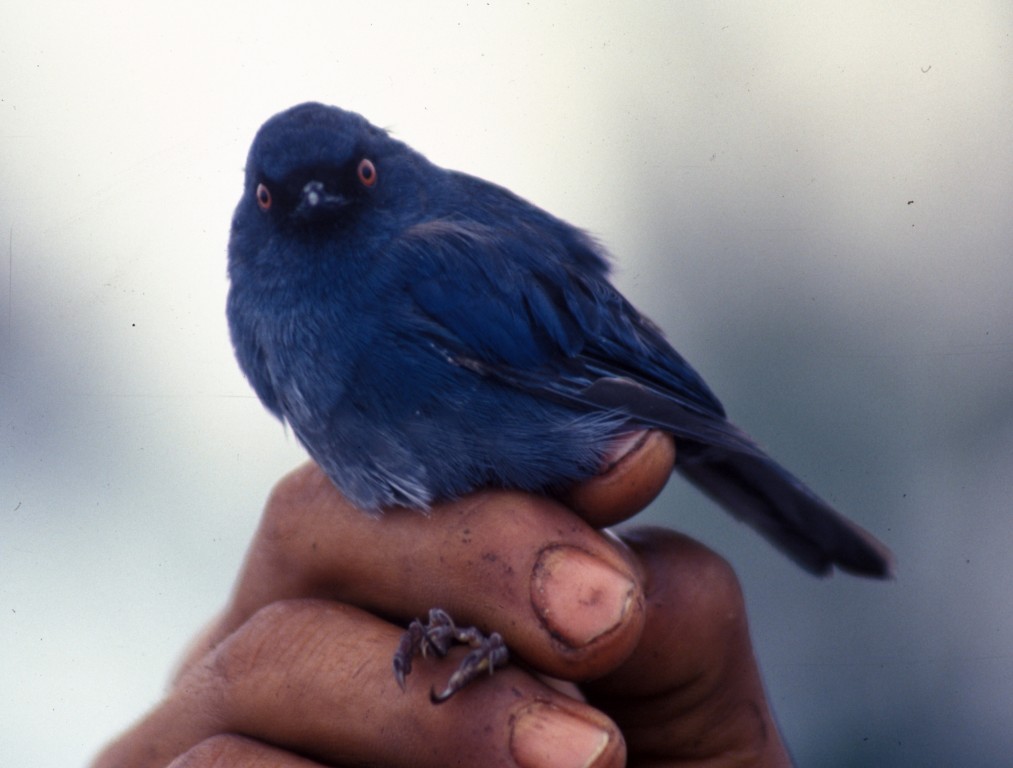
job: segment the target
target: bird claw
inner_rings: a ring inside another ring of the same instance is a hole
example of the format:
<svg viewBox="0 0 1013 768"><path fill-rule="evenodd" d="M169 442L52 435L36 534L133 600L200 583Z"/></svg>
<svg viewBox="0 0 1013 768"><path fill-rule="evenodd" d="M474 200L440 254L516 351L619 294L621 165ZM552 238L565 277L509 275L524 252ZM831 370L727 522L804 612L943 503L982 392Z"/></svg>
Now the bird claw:
<svg viewBox="0 0 1013 768"><path fill-rule="evenodd" d="M492 674L496 668L504 665L508 661L509 653L501 636L494 632L487 636L474 627L458 627L444 610L435 607L429 611L428 620L424 625L419 619L413 620L402 637L393 659L393 669L395 678L403 691L406 687L405 678L411 671L415 655L444 657L455 643L469 645L472 649L464 658L442 692L430 691L430 698L433 703L442 703L484 673Z"/></svg>

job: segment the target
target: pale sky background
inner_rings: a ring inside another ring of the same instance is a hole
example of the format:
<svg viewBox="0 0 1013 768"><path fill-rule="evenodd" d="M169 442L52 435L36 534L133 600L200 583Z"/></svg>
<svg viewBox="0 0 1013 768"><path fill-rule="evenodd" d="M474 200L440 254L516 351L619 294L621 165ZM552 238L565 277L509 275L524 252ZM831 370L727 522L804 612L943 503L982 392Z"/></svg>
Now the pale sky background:
<svg viewBox="0 0 1013 768"><path fill-rule="evenodd" d="M758 656L775 710L800 766L1006 766L1013 749L1013 152L1013 4L994 2L407 3L8 2L0 12L0 732L0 763L13 766L77 766L156 701L185 642L225 599L271 484L305 455L258 403L233 362L224 316L226 239L249 141L264 118L310 98L357 110L440 163L492 179L596 234L617 257L617 283L707 378L735 418L824 495L887 541L899 560L894 583L812 579L676 479L645 518L681 528L730 558L744 583Z"/></svg>

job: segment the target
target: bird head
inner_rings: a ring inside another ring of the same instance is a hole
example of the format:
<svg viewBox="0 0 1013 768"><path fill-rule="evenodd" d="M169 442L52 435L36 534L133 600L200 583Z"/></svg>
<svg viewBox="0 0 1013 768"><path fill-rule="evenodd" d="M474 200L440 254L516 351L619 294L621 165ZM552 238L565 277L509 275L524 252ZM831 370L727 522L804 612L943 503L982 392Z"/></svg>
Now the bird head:
<svg viewBox="0 0 1013 768"><path fill-rule="evenodd" d="M317 103L304 103L273 116L259 130L250 149L245 170L244 192L234 215L230 253L237 248L237 256L251 257L277 234L304 239L330 239L357 226L364 235L368 234L370 221L376 223L396 211L401 217L408 208L393 203L417 184L417 175L425 160L356 113Z"/></svg>

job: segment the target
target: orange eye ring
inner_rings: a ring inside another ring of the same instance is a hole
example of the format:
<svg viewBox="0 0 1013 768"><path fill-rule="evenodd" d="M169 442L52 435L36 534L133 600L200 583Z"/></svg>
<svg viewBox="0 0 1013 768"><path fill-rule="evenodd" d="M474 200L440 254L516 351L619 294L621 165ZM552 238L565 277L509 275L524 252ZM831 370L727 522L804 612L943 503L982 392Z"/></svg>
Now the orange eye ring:
<svg viewBox="0 0 1013 768"><path fill-rule="evenodd" d="M369 188L375 186L377 179L377 172L374 164L369 158L363 158L359 163L357 167L357 176L360 183L365 187Z"/></svg>
<svg viewBox="0 0 1013 768"><path fill-rule="evenodd" d="M264 183L259 183L256 189L256 197L257 203L261 210L266 211L270 209L272 202L272 196L270 191Z"/></svg>

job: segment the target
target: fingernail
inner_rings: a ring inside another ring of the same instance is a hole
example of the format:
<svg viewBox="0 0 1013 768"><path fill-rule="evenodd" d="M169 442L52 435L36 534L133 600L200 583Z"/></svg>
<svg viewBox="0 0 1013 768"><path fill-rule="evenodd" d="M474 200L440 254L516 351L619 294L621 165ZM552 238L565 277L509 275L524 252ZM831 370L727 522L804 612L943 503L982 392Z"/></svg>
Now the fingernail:
<svg viewBox="0 0 1013 768"><path fill-rule="evenodd" d="M629 455L633 454L645 444L651 432L647 430L642 430L623 434L617 437L610 446L604 460L602 469L598 474L606 474L610 471Z"/></svg>
<svg viewBox="0 0 1013 768"><path fill-rule="evenodd" d="M604 561L582 550L567 546L554 546L543 550L535 566L531 589L533 606L544 624L554 636L573 648L582 648L621 624L631 608L636 592L636 585L632 578Z"/></svg>
<svg viewBox="0 0 1013 768"><path fill-rule="evenodd" d="M595 724L564 711L550 704L540 702L531 705L521 712L513 724L511 732L510 749L516 763L524 768L585 768L594 764L610 744L611 732Z"/></svg>

